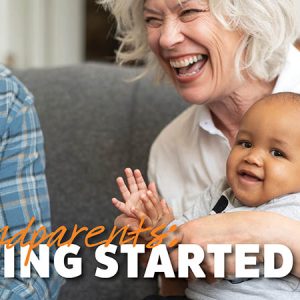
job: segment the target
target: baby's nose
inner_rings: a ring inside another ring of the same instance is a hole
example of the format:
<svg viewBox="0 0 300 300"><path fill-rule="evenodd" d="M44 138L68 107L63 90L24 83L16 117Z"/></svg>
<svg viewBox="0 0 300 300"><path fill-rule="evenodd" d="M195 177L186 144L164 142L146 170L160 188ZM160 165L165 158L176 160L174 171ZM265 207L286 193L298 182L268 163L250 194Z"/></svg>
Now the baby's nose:
<svg viewBox="0 0 300 300"><path fill-rule="evenodd" d="M244 160L247 162L247 163L255 165L259 167L262 167L263 163L263 156L261 152L257 150L253 149L245 156Z"/></svg>

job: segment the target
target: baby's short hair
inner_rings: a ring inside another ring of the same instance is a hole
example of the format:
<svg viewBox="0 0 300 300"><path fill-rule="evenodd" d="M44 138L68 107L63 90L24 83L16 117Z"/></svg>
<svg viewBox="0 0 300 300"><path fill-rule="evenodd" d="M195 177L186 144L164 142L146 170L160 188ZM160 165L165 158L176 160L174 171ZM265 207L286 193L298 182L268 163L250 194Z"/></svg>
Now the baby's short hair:
<svg viewBox="0 0 300 300"><path fill-rule="evenodd" d="M257 102L258 103L262 101L271 101L273 104L276 100L276 102L280 102L283 104L289 104L287 103L298 105L299 105L300 108L300 94L295 93L291 92L282 92L278 93L272 94L262 98L262 99Z"/></svg>
<svg viewBox="0 0 300 300"><path fill-rule="evenodd" d="M283 108L287 106L294 110L299 110L299 119L300 117L300 94L295 93L291 92L279 92L281 93L277 93L266 96L257 101L256 103L252 105L244 115L242 120L255 109L263 104L272 105L281 105L282 107ZM264 107L262 108L268 110L266 109L268 108Z"/></svg>

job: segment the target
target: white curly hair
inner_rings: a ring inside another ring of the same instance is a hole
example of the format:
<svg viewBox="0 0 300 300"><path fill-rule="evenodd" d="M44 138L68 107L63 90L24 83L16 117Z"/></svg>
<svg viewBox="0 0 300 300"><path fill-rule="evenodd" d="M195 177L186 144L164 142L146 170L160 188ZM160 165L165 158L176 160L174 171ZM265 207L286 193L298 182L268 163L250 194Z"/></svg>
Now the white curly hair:
<svg viewBox="0 0 300 300"><path fill-rule="evenodd" d="M266 81L270 81L278 76L284 64L289 46L296 40L298 34L296 8L295 0L208 0L211 13L227 30L238 30L244 32L244 37L236 54L235 63L236 73L241 76L241 71L245 70L252 76L258 79ZM116 20L117 26L116 33L116 37L120 42L120 46L116 54L117 62L122 64L134 61L141 61L145 62L147 71L151 68L155 70L159 76L163 74L158 61L148 46L146 29L143 14L143 10L144 0L96 0L99 4L103 5L105 9L109 10ZM245 58L242 63L241 56L245 52Z"/></svg>

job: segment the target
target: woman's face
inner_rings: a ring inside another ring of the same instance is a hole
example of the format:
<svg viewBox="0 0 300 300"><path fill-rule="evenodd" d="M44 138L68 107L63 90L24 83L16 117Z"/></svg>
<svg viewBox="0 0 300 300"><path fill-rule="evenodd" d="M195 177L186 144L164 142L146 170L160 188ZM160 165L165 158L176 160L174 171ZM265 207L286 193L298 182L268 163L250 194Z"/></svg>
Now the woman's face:
<svg viewBox="0 0 300 300"><path fill-rule="evenodd" d="M230 31L226 30L212 15L209 10L209 6L207 0L184 0L180 3L176 0L145 0L144 7L144 17L146 25L149 45L152 50L159 60L161 65L171 78L181 96L191 103L201 104L218 100L230 95L241 83L235 74L234 61L237 49L240 43L242 35L238 32Z"/></svg>

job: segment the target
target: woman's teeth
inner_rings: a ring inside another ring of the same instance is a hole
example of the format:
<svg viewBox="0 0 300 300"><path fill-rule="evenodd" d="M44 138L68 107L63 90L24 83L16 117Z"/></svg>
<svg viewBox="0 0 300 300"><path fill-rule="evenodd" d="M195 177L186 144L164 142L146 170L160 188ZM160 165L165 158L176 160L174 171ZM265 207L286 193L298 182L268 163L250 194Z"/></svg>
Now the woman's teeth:
<svg viewBox="0 0 300 300"><path fill-rule="evenodd" d="M185 59L174 59L170 60L170 65L174 68L179 68L186 67L190 65L195 63L204 59L204 56L200 54L198 55L196 55L184 58Z"/></svg>

